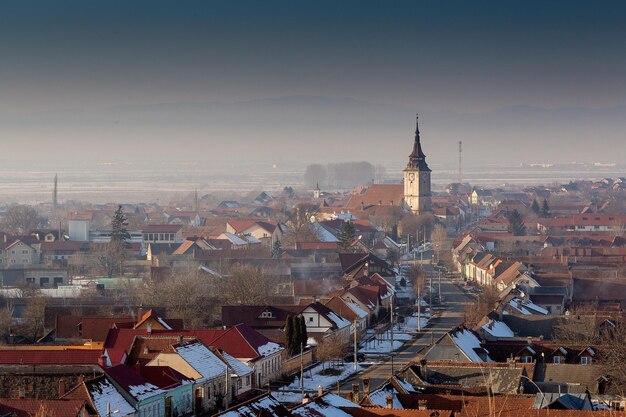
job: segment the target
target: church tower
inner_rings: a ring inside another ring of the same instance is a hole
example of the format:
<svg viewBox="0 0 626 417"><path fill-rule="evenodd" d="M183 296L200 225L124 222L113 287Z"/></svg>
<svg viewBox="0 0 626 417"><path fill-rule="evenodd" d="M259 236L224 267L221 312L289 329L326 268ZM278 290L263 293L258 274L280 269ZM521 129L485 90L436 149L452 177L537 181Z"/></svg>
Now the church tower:
<svg viewBox="0 0 626 417"><path fill-rule="evenodd" d="M419 127L416 116L416 124L415 139L412 152L409 156L409 161L406 168L403 170L404 196L404 206L416 214L423 214L431 211L431 187L430 170L425 160L425 156L421 148Z"/></svg>

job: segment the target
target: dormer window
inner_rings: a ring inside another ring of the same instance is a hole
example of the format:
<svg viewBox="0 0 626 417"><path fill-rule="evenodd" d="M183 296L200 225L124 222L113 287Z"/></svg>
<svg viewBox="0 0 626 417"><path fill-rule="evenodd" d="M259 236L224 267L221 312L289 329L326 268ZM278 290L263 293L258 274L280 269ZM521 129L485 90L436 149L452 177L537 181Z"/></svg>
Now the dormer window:
<svg viewBox="0 0 626 417"><path fill-rule="evenodd" d="M563 356L560 356L558 355L553 357L553 363L555 364L559 364L563 363Z"/></svg>
<svg viewBox="0 0 626 417"><path fill-rule="evenodd" d="M265 311L263 312L262 312L260 317L263 318L272 318L274 317L271 311Z"/></svg>
<svg viewBox="0 0 626 417"><path fill-rule="evenodd" d="M580 359L580 364L583 365L590 365L592 362L592 358L588 356L582 356Z"/></svg>

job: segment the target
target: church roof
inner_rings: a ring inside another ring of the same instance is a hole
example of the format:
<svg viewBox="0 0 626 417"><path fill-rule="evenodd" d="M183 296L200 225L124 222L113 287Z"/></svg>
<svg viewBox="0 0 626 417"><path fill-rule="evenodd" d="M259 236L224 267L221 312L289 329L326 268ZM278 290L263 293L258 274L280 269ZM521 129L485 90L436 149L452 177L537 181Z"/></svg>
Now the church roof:
<svg viewBox="0 0 626 417"><path fill-rule="evenodd" d="M346 208L354 210L374 205L389 206L401 206L403 201L404 193L403 184L372 184L364 194L353 195L346 205Z"/></svg>

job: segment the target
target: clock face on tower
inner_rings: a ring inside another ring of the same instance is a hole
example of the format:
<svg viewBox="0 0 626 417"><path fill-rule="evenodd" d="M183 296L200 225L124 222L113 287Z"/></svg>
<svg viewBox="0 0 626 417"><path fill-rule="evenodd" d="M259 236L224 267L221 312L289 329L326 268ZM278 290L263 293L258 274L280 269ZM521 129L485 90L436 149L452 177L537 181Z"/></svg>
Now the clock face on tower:
<svg viewBox="0 0 626 417"><path fill-rule="evenodd" d="M413 181L415 178L415 174L413 173L409 173L409 177L408 175L410 181Z"/></svg>

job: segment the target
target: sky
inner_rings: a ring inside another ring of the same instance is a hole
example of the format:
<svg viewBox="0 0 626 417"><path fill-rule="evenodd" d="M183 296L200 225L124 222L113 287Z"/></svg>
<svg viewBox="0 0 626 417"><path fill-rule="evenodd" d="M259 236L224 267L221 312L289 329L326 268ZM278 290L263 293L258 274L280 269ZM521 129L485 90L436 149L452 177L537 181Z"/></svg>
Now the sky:
<svg viewBox="0 0 626 417"><path fill-rule="evenodd" d="M454 164L457 140L464 140L469 162L479 164L510 157L512 148L523 162L587 160L619 162L625 158L626 98L626 3L619 1L351 1L78 1L34 1L0 2L0 139L4 149L1 158L28 162L60 157L69 162L87 158L102 160L137 159L271 160L313 162L352 160L402 164L410 151L415 113L420 111L425 151L434 164ZM590 141L604 146L587 147Z"/></svg>

